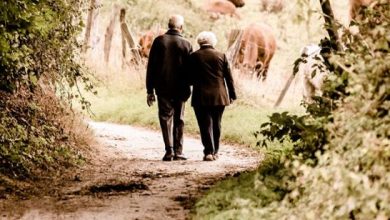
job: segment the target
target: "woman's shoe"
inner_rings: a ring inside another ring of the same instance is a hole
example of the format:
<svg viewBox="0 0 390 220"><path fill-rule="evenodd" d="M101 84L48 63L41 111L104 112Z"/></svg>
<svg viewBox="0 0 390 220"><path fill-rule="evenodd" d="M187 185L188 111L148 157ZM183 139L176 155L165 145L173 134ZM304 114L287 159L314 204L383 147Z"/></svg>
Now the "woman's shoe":
<svg viewBox="0 0 390 220"><path fill-rule="evenodd" d="M208 154L203 157L203 161L213 161L214 159L213 155L212 154Z"/></svg>

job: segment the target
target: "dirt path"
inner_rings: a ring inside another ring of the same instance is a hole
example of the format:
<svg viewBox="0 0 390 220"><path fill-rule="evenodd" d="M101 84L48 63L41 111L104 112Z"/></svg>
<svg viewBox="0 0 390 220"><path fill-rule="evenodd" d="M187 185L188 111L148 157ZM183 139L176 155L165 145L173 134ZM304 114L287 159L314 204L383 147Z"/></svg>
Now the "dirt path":
<svg viewBox="0 0 390 220"><path fill-rule="evenodd" d="M54 186L59 188L55 195L49 197L24 201L20 201L16 204L0 202L0 219L143 219L188 219L190 209L199 194L224 176L235 175L239 172L255 168L259 161L259 155L247 149L228 145L221 146L220 158L216 161L208 162L202 161L202 146L199 140L185 137L184 144L184 151L189 160L166 162L160 161L164 153L162 138L159 132L129 126L104 123L91 122L90 125L95 132L98 140L94 159L91 163L71 175L69 181L64 185L53 183Z"/></svg>

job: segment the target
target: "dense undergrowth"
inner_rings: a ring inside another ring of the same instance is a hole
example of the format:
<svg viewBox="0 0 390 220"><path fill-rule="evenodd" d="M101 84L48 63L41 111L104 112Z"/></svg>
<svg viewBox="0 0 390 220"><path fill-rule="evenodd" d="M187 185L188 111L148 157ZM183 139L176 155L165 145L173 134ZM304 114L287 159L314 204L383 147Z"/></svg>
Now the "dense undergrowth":
<svg viewBox="0 0 390 220"><path fill-rule="evenodd" d="M255 172L219 184L197 203L194 212L194 219L384 219L389 219L390 215L390 122L390 54L390 37L388 31L390 27L390 6L387 1L378 1L366 10L362 19L345 31L342 40L346 49L342 51L334 51L330 61L331 74L324 88L324 96L316 98L315 102L307 105L308 114L301 116L294 116L290 114L275 114L270 119L270 123L264 124L259 133L260 142L265 142L267 149L265 163ZM275 148L271 140L288 141L294 145L288 152L283 147Z"/></svg>
<svg viewBox="0 0 390 220"><path fill-rule="evenodd" d="M33 94L23 89L11 95L0 92L3 96L0 103L0 192L3 196L16 193L24 196L30 192L29 190L22 192L28 188L34 188L33 180L48 179L61 175L62 171L75 165L82 165L85 161L85 153L90 142L90 134L80 117L74 112L54 94L36 90ZM30 184L24 185L17 182L26 180Z"/></svg>
<svg viewBox="0 0 390 220"><path fill-rule="evenodd" d="M0 2L0 146L0 195L4 197L4 193L11 193L18 188L18 181L26 181L52 177L56 174L60 174L62 170L79 163L83 161L82 152L88 142L88 132L78 116L70 109L68 99L74 96L70 88L81 81L86 82L87 90L91 85L87 83L88 79L78 61L77 51L78 47L77 38L81 29L81 10L83 6L83 1L44 0L40 1L29 0L25 1L8 0ZM79 99L85 105L84 99Z"/></svg>

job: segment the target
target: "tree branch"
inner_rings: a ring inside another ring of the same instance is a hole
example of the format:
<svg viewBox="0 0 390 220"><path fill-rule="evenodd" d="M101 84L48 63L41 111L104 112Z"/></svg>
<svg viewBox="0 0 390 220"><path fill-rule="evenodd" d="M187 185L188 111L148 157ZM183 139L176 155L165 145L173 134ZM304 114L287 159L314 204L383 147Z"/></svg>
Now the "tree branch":
<svg viewBox="0 0 390 220"><path fill-rule="evenodd" d="M341 50L341 44L339 38L337 34L337 29L338 29L335 23L335 20L332 8L330 3L329 0L320 0L321 7L323 14L323 15L325 22L325 27L329 35L332 45L333 49L337 50Z"/></svg>

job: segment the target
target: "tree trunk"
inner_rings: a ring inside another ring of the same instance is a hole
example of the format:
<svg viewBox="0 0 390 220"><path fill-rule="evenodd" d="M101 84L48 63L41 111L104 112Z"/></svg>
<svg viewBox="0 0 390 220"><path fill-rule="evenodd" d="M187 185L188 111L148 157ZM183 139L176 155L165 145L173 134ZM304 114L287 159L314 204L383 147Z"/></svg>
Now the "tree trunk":
<svg viewBox="0 0 390 220"><path fill-rule="evenodd" d="M322 8L323 15L325 22L325 27L329 35L332 45L333 49L338 50L342 49L341 48L341 44L337 33L337 29L338 29L335 23L335 20L332 8L329 0L319 0L321 5L321 10Z"/></svg>

